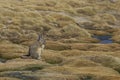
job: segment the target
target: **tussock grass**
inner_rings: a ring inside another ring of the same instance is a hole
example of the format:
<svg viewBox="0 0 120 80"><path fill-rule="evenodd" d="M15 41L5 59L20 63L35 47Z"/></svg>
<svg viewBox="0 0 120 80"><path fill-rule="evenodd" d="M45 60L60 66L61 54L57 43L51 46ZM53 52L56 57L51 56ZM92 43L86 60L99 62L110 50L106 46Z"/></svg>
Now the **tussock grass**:
<svg viewBox="0 0 120 80"><path fill-rule="evenodd" d="M60 51L61 50L67 50L72 48L68 45L63 44L63 43L58 42L54 41L56 42L50 41L48 41L46 45L47 50L48 49Z"/></svg>
<svg viewBox="0 0 120 80"><path fill-rule="evenodd" d="M112 75L110 76L115 75L113 76L118 75L119 75L119 73L110 68L102 67L82 67L78 68L74 67L62 66L59 67L59 66L55 67L51 67L46 69L41 70L44 71L52 72L51 71L53 72L65 74L78 74L76 75L85 74L87 75L88 74L99 75L104 75L102 76L110 75L108 76Z"/></svg>
<svg viewBox="0 0 120 80"><path fill-rule="evenodd" d="M116 20L117 21L114 15L109 14L105 13L106 14L96 15L94 16L93 21L95 21L99 23L102 22L107 22L109 24L115 24ZM101 22L101 20L102 20L102 21Z"/></svg>
<svg viewBox="0 0 120 80"><path fill-rule="evenodd" d="M100 79L107 80L119 80L120 78L119 76L105 76L107 77L104 76Z"/></svg>
<svg viewBox="0 0 120 80"><path fill-rule="evenodd" d="M58 39L61 38L62 34L59 29L52 29L48 31L48 36L49 36L54 39Z"/></svg>
<svg viewBox="0 0 120 80"><path fill-rule="evenodd" d="M19 59L15 59L17 60L12 60L5 63L1 63L0 66L0 72L7 71L21 71L25 70L23 71L28 70L32 71L39 70L40 70L44 68L44 67L51 66L48 64L37 60L33 60L27 59L28 60L23 59L25 60Z"/></svg>
<svg viewBox="0 0 120 80"><path fill-rule="evenodd" d="M120 54L120 49L119 40L119 29L112 29L120 25L119 21L120 1L114 2L114 3L109 0L56 0L18 0L1 0L0 3L0 41L0 57L7 59L13 59L14 60L9 60L4 63L0 63L0 72L7 72L11 74L15 71L20 71L22 75L33 77L33 75L36 79L45 80L88 80L86 79L93 80L120 80L119 74L120 70L119 62ZM36 60L30 59L14 59L15 58L19 57L24 54L27 54L28 50L28 46L32 44L33 42L37 40L38 34L44 30L47 36L47 40L46 49L42 57L43 61ZM106 45L102 44L94 44L99 40L92 39L91 34L100 35L112 35L112 38L116 44L110 44ZM10 79L15 80L11 78L0 77L0 79L5 80ZM27 71L29 71L28 73L27 75Z"/></svg>
<svg viewBox="0 0 120 80"><path fill-rule="evenodd" d="M118 57L114 57L109 55L98 55L100 56L96 55L88 55L84 56L81 57L84 57L86 59L94 61L94 62L102 64L104 66L112 68L119 72L120 66L120 62L118 61L120 61Z"/></svg>
<svg viewBox="0 0 120 80"><path fill-rule="evenodd" d="M20 79L7 77L0 77L1 80L20 80Z"/></svg>
<svg viewBox="0 0 120 80"><path fill-rule="evenodd" d="M7 41L4 41L0 42L1 43L0 48L1 48L0 50L0 54L1 56L0 55L1 58L10 59L19 57L24 54L27 53L27 48L24 46L11 43Z"/></svg>
<svg viewBox="0 0 120 80"><path fill-rule="evenodd" d="M96 13L95 9L93 7L87 6L88 7L79 8L76 10L78 14L79 12L81 15L81 13L86 15L91 16L95 15Z"/></svg>
<svg viewBox="0 0 120 80"><path fill-rule="evenodd" d="M110 35L112 34L108 31L98 30L90 30L89 32L93 35L103 36L106 35Z"/></svg>
<svg viewBox="0 0 120 80"><path fill-rule="evenodd" d="M120 36L119 32L120 34L120 29L118 28L117 30L113 32L113 37L112 38L114 42L120 43Z"/></svg>
<svg viewBox="0 0 120 80"><path fill-rule="evenodd" d="M75 50L65 50L60 52L63 56L73 58L71 57L76 58L78 59L79 57L85 55L83 56L92 55L106 55L110 56L111 54L111 56L120 58L120 56L119 51L114 52L108 51L110 52L98 51L89 51Z"/></svg>
<svg viewBox="0 0 120 80"><path fill-rule="evenodd" d="M104 29L108 28L112 25L116 25L115 24L117 20L115 16L118 15L114 12L120 11L118 9L119 5L118 4L120 3L118 0L116 4L115 2L114 4L109 1L108 0L106 5L106 1L100 1L92 0L94 1L83 0L85 1L79 0L72 0L68 1L60 0L57 1L53 0L52 1L48 0L40 1L36 1L30 0L29 2L25 0L24 1L14 0L6 0L1 2L0 4L1 6L0 10L2 11L0 14L1 22L1 26L0 26L2 29L5 25L6 26L13 32L11 29L15 29L14 34L16 34L16 36L21 36L25 35L20 33L22 32L19 31L26 30L31 30L32 33L32 31L39 32L41 29L42 26L44 28L46 32L53 28L57 27L57 28L61 28L70 24L72 24L74 27L76 23L74 16L77 17L75 16L79 17L80 15L84 15L85 18L92 20L93 24L91 27L98 29ZM77 33L76 31L76 35L84 35L86 36L82 36L83 38L88 37L90 36L85 34L87 31L83 29L79 29L81 33ZM14 42L16 43L21 43L20 41L18 42L18 39L14 38L15 39L11 39L10 37L6 36L6 37L10 38L10 41L15 40ZM67 31L69 33L60 33L60 35L70 35L73 33L70 29L71 32ZM113 13L111 13L110 14L108 9L113 10ZM10 32L8 31L4 31L4 33ZM52 34L50 35L54 36L54 34ZM90 16L94 16L94 18L92 17ZM104 11L108 11L109 12L106 12ZM90 24L88 23L87 23L85 24ZM55 31L59 31L59 29L58 30ZM49 31L48 35L50 33ZM25 44L30 44L28 43L27 43ZM101 13L99 14L96 13ZM77 13L78 12L80 13ZM104 15L103 13L104 12ZM114 13L116 14L113 14ZM81 27L81 24L80 25ZM19 38L20 39L21 37Z"/></svg>
<svg viewBox="0 0 120 80"><path fill-rule="evenodd" d="M116 43L110 44L104 45L106 44L89 44L85 43L85 44L76 43L72 43L71 45L70 43L71 49L74 49L86 51L106 51L104 52L111 51L119 51L119 47L120 45Z"/></svg>
<svg viewBox="0 0 120 80"><path fill-rule="evenodd" d="M52 51L49 50L45 51L45 52L42 57L43 57L43 58L47 63L54 64L58 64L62 63L65 59L64 56L63 56L57 51L58 52L54 51L50 50Z"/></svg>
<svg viewBox="0 0 120 80"><path fill-rule="evenodd" d="M75 36L82 37L90 37L91 35L85 30L80 28L80 27L70 24L70 25L63 27L62 32L63 32L63 36L66 37L77 37ZM83 33L85 34L82 34Z"/></svg>
<svg viewBox="0 0 120 80"><path fill-rule="evenodd" d="M73 67L79 67L77 68L82 67L90 67L101 66L101 64L97 63L94 62L89 60L77 58L68 58L67 60L62 63L62 65Z"/></svg>

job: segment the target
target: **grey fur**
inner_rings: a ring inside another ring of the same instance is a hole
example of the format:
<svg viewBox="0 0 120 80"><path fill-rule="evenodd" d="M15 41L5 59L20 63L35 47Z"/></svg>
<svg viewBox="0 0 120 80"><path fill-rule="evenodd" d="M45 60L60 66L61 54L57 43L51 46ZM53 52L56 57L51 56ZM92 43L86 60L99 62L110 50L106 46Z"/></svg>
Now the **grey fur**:
<svg viewBox="0 0 120 80"><path fill-rule="evenodd" d="M46 43L44 38L43 35L39 35L38 40L29 47L29 50L28 55L24 55L30 57L34 59L41 59L41 55L43 52L45 46L45 42Z"/></svg>

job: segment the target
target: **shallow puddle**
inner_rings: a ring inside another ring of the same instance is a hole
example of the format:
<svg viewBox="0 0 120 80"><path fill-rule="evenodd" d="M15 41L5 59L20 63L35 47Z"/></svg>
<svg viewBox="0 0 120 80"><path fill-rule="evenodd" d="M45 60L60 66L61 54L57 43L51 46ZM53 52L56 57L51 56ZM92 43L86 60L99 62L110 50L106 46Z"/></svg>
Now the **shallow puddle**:
<svg viewBox="0 0 120 80"><path fill-rule="evenodd" d="M104 44L108 44L113 43L113 40L111 38L113 37L108 35L100 36L96 35L92 37L100 40L100 42L98 43Z"/></svg>
<svg viewBox="0 0 120 80"><path fill-rule="evenodd" d="M1 58L0 58L0 62L2 63L4 63L8 60Z"/></svg>

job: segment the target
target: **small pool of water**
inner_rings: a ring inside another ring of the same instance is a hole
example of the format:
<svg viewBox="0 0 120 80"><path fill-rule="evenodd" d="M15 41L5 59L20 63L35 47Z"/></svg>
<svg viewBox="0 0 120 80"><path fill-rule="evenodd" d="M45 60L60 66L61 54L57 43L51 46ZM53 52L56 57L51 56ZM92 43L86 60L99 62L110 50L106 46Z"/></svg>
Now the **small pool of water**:
<svg viewBox="0 0 120 80"><path fill-rule="evenodd" d="M2 63L4 63L8 60L0 58L0 62Z"/></svg>
<svg viewBox="0 0 120 80"><path fill-rule="evenodd" d="M113 41L111 38L113 37L108 35L101 36L95 35L92 37L100 40L100 42L98 43L104 44L108 44L113 43Z"/></svg>

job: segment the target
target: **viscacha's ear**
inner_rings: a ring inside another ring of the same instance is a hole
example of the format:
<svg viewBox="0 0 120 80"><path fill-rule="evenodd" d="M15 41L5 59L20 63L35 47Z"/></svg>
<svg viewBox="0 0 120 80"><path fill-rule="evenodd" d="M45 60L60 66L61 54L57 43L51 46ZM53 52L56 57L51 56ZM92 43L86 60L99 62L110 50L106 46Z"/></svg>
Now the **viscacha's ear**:
<svg viewBox="0 0 120 80"><path fill-rule="evenodd" d="M38 40L36 41L40 41L42 37L42 35L40 33L38 36Z"/></svg>

